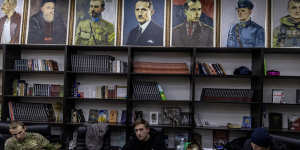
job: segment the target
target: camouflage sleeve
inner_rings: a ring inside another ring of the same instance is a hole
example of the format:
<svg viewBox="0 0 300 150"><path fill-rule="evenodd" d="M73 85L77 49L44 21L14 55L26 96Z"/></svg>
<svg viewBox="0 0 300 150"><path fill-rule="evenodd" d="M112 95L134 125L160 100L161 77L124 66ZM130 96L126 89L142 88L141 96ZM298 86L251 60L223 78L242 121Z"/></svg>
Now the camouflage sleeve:
<svg viewBox="0 0 300 150"><path fill-rule="evenodd" d="M273 34L272 45L274 48L277 47L279 47L278 38L279 31L279 27L277 27L273 30Z"/></svg>
<svg viewBox="0 0 300 150"><path fill-rule="evenodd" d="M80 22L79 21L77 28L76 27L76 31L75 35L72 36L75 36L75 43L76 45L80 45L81 43L80 39L80 35L82 23Z"/></svg>
<svg viewBox="0 0 300 150"><path fill-rule="evenodd" d="M112 23L111 25L110 23L109 27L108 31L109 29L108 41L108 45L114 45L115 37L114 25Z"/></svg>
<svg viewBox="0 0 300 150"><path fill-rule="evenodd" d="M9 139L7 139L5 143L4 150L16 150L15 145L17 145L13 143L10 137Z"/></svg>
<svg viewBox="0 0 300 150"><path fill-rule="evenodd" d="M38 143L39 143L41 147L45 147L46 146L50 143L48 139L47 139L43 136L41 134L35 133L35 138Z"/></svg>

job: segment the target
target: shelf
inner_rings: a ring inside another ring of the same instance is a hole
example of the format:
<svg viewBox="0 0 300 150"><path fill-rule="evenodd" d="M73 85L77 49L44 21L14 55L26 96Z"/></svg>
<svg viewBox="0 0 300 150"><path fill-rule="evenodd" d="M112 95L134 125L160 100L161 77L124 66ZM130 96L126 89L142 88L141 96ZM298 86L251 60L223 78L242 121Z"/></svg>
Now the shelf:
<svg viewBox="0 0 300 150"><path fill-rule="evenodd" d="M275 133L273 132L277 133L275 132L280 133L295 133L299 134L300 132L300 131L294 130L290 130L286 128L282 129L269 129L268 128L269 132L272 132Z"/></svg>
<svg viewBox="0 0 300 150"><path fill-rule="evenodd" d="M118 73L106 72L108 73L104 72L81 72L67 71L68 74L84 75L96 75L111 76L125 76L126 78L127 74L128 73Z"/></svg>
<svg viewBox="0 0 300 150"><path fill-rule="evenodd" d="M194 102L199 104L204 103L215 103L226 104L224 103L233 104L260 104L260 102L250 102L236 101L217 101L219 100L211 101L213 100L209 101L198 101L200 100Z"/></svg>
<svg viewBox="0 0 300 150"><path fill-rule="evenodd" d="M169 76L180 77L191 77L191 74L170 74L164 73L166 74L161 73L163 74L149 73L131 73L132 76L167 76L171 77Z"/></svg>
<svg viewBox="0 0 300 150"><path fill-rule="evenodd" d="M198 48L195 50L199 53L253 53L255 51L260 51L260 48L225 48L227 47L221 48L215 48L212 47L208 48Z"/></svg>
<svg viewBox="0 0 300 150"><path fill-rule="evenodd" d="M122 46L68 46L68 50L74 51L72 50L88 51L122 51L126 52L128 51L128 47Z"/></svg>
<svg viewBox="0 0 300 150"><path fill-rule="evenodd" d="M64 74L64 71L19 71L12 69L7 69L6 72L13 73L31 73L46 74Z"/></svg>
<svg viewBox="0 0 300 150"><path fill-rule="evenodd" d="M72 97L67 97L67 99L76 101L81 102L101 102L116 103L126 103L127 101L127 99L108 99L92 98L88 98Z"/></svg>
<svg viewBox="0 0 300 150"><path fill-rule="evenodd" d="M271 105L275 105L288 106L300 106L300 104L292 103L273 103L269 102L265 102L262 104Z"/></svg>
<svg viewBox="0 0 300 150"><path fill-rule="evenodd" d="M190 53L194 50L193 49L192 47L188 48L190 47L145 47L147 46L143 47L133 46L131 47L130 47L133 51L134 52L175 52L186 53Z"/></svg>
<svg viewBox="0 0 300 150"><path fill-rule="evenodd" d="M272 53L272 54L276 53L281 54L281 53L288 54L295 54L299 53L300 55L300 49L298 48L267 48L269 49L265 49L263 50L265 54L267 54Z"/></svg>
<svg viewBox="0 0 300 150"><path fill-rule="evenodd" d="M5 98L18 98L33 99L63 99L63 97L58 97L44 96L16 96L8 95L4 95Z"/></svg>
<svg viewBox="0 0 300 150"><path fill-rule="evenodd" d="M172 103L177 104L188 104L192 102L191 100L164 100L166 101L160 100L130 100L131 102L136 103L153 103L164 104L168 104Z"/></svg>
<svg viewBox="0 0 300 150"><path fill-rule="evenodd" d="M249 78L250 79L254 77L255 76L247 75L196 75L197 78Z"/></svg>
<svg viewBox="0 0 300 150"><path fill-rule="evenodd" d="M96 122L85 122L81 123L66 123L66 125L73 126L84 126L88 124L93 124ZM118 123L107 123L109 127L113 127L120 128L118 127L125 128L126 128L126 124Z"/></svg>
<svg viewBox="0 0 300 150"><path fill-rule="evenodd" d="M181 126L182 125L178 126L164 125L150 125L151 128L157 128L172 129L184 129L185 130L192 129L192 126L189 125Z"/></svg>
<svg viewBox="0 0 300 150"><path fill-rule="evenodd" d="M198 126L196 127L195 128L195 129L199 129L210 130L222 130L237 131L244 131L248 132L254 130L251 128L230 128L223 126L225 127L216 127L206 126L202 127Z"/></svg>
<svg viewBox="0 0 300 150"><path fill-rule="evenodd" d="M59 50L64 51L66 46L67 45L39 45L33 44L35 45L28 44L24 45L26 44L7 44L6 47L6 49L10 49L11 50L15 49L20 50L20 49L23 50L55 50L55 51Z"/></svg>
<svg viewBox="0 0 300 150"><path fill-rule="evenodd" d="M300 76L265 76L265 79L300 79Z"/></svg>

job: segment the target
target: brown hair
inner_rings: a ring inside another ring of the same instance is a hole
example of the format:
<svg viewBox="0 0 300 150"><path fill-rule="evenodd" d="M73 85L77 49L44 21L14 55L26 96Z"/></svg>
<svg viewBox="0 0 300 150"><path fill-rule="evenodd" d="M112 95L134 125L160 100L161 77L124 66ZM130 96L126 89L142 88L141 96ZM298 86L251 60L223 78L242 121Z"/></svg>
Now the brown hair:
<svg viewBox="0 0 300 150"><path fill-rule="evenodd" d="M9 126L9 129L15 129L19 127L17 126L22 126L24 129L24 123L20 121L12 121Z"/></svg>
<svg viewBox="0 0 300 150"><path fill-rule="evenodd" d="M144 128L149 128L149 123L143 119L138 119L134 122L133 127L137 127L135 126L142 124L146 127Z"/></svg>

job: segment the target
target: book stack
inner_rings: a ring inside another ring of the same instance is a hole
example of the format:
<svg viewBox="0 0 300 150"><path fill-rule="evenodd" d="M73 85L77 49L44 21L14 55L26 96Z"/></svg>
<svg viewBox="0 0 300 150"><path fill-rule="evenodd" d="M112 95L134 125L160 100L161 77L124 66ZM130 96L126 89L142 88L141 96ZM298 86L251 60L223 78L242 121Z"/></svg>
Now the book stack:
<svg viewBox="0 0 300 150"><path fill-rule="evenodd" d="M14 66L15 70L20 71L59 71L57 62L53 60L37 59L17 59L15 60L15 64Z"/></svg>
<svg viewBox="0 0 300 150"><path fill-rule="evenodd" d="M128 66L127 62L124 62L120 60L116 60L115 57L108 55L72 55L71 58L72 71L79 72L115 72L120 73L127 72L128 68Z"/></svg>
<svg viewBox="0 0 300 150"><path fill-rule="evenodd" d="M44 96L59 97L63 97L63 91L64 93L63 86L64 85L46 84L29 84L24 80L14 80L13 83L13 96Z"/></svg>
<svg viewBox="0 0 300 150"><path fill-rule="evenodd" d="M196 74L199 75L215 75L219 76L226 75L226 71L225 73L223 66L220 64L203 63L199 62L200 63L196 63Z"/></svg>
<svg viewBox="0 0 300 150"><path fill-rule="evenodd" d="M134 80L132 81L133 91L133 99L136 100L162 100L159 89L158 85L160 85L155 81L148 81L138 80Z"/></svg>
<svg viewBox="0 0 300 150"><path fill-rule="evenodd" d="M186 64L184 63L166 63L148 62L134 62L133 67L134 72L137 73L148 73L159 74L157 73L166 74L189 74L189 70Z"/></svg>
<svg viewBox="0 0 300 150"><path fill-rule="evenodd" d="M202 92L201 100L208 101L227 101L238 102L236 101L243 102L251 102L253 98L253 90L249 89L230 89L212 88L204 88L203 87Z"/></svg>
<svg viewBox="0 0 300 150"><path fill-rule="evenodd" d="M34 103L29 103L11 102L12 101L8 102L9 112L10 118L11 120L30 121L39 121L44 122L44 121L48 122L55 121L55 116L52 104Z"/></svg>

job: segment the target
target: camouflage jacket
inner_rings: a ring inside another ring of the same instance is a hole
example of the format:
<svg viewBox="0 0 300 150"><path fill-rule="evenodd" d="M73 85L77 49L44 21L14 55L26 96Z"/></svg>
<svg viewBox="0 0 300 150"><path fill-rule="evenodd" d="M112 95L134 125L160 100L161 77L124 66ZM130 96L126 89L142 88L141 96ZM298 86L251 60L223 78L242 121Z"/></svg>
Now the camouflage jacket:
<svg viewBox="0 0 300 150"><path fill-rule="evenodd" d="M43 150L45 146L46 146L50 143L49 142L46 138L41 135L37 133L31 133L27 132L24 134L26 134L24 140L22 142L16 141L18 140L14 137L12 137L6 140L5 145L5 150Z"/></svg>
<svg viewBox="0 0 300 150"><path fill-rule="evenodd" d="M98 22L94 22L89 19L85 19L87 20L80 21L76 29L75 40L75 44L78 45L114 45L115 38L114 25L111 23L103 19L102 19Z"/></svg>

